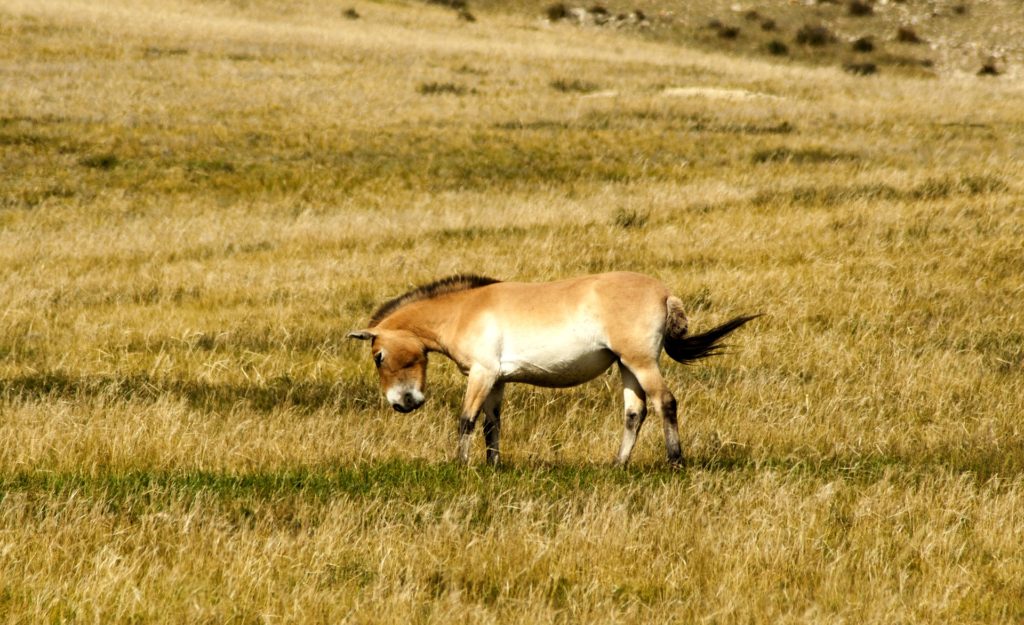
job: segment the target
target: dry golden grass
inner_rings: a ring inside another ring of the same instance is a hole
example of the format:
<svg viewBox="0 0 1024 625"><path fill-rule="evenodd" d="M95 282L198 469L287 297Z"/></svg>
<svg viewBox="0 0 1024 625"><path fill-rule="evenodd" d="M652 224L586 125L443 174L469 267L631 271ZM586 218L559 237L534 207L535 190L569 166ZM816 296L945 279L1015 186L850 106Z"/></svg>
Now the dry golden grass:
<svg viewBox="0 0 1024 625"><path fill-rule="evenodd" d="M1024 328L1024 206L1021 185L1024 127L1018 84L967 77L932 80L851 77L836 69L773 65L586 30L539 27L535 17L487 15L469 25L442 8L400 3L0 0L0 621L9 623L662 622L763 623L1012 623L1024 619ZM743 311L767 314L735 337L731 354L695 368L665 367L682 406L685 468L666 468L659 424L645 426L630 470L610 467L621 429L617 375L563 392L514 387L506 398L503 469L451 465L462 380L449 364L433 359L427 407L410 415L393 414L381 399L365 347L343 339L384 298L456 270L539 281L612 268L656 274L688 303L696 330Z"/></svg>

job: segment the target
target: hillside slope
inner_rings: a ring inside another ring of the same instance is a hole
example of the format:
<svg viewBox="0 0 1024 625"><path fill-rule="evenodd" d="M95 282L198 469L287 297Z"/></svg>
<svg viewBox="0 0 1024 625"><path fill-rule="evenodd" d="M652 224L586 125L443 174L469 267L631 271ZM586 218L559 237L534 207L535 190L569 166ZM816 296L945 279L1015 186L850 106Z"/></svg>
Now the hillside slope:
<svg viewBox="0 0 1024 625"><path fill-rule="evenodd" d="M1009 80L1020 80L1024 54L1024 5L1014 0L975 2L954 0L769 0L762 2L736 2L728 0L621 2L575 4L540 0L499 1L481 0L469 3L488 11L519 14L593 29L616 30L623 34L737 55L814 65L841 66L854 73L892 73L919 77L952 76L960 74L1006 75ZM461 5L464 0L450 0Z"/></svg>

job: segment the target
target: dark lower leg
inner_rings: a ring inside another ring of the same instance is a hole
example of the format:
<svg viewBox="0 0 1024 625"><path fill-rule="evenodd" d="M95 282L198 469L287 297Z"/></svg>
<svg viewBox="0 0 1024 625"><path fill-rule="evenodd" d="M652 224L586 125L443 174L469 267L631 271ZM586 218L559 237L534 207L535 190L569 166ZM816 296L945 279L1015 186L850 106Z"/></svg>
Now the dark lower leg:
<svg viewBox="0 0 1024 625"><path fill-rule="evenodd" d="M484 433L486 448L486 460L489 464L494 465L498 464L499 454L500 424L500 413L496 411L492 414L486 415L484 423Z"/></svg>
<svg viewBox="0 0 1024 625"><path fill-rule="evenodd" d="M666 393L659 404L659 411L662 417L666 444L667 457L669 462L674 464L678 464L682 462L682 455L678 432L677 415L677 404L675 399L670 393Z"/></svg>
<svg viewBox="0 0 1024 625"><path fill-rule="evenodd" d="M469 461L469 455L471 444L471 436L475 428L475 419L463 416L459 422L459 460L466 465Z"/></svg>

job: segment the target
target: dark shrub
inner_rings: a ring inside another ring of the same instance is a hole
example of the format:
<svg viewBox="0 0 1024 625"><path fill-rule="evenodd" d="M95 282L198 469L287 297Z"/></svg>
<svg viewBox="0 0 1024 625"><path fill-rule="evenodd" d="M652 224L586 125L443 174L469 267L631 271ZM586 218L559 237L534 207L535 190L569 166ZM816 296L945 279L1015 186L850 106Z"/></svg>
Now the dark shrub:
<svg viewBox="0 0 1024 625"><path fill-rule="evenodd" d="M902 43L918 44L923 43L923 39L918 36L915 30L908 26L902 26L897 29L896 40Z"/></svg>
<svg viewBox="0 0 1024 625"><path fill-rule="evenodd" d="M1001 73L996 66L994 61L990 60L982 65L981 69L977 72L979 76L996 76Z"/></svg>
<svg viewBox="0 0 1024 625"><path fill-rule="evenodd" d="M360 14L353 8L349 8L343 12L343 16L348 19L354 20L360 18Z"/></svg>
<svg viewBox="0 0 1024 625"><path fill-rule="evenodd" d="M869 3L862 0L852 0L848 3L847 7L849 15L858 17L869 16L873 14L873 6Z"/></svg>
<svg viewBox="0 0 1024 625"><path fill-rule="evenodd" d="M818 25L806 24L797 31L795 39L796 43L803 45L818 47L827 45L835 41L835 37L831 31L823 25Z"/></svg>
<svg viewBox="0 0 1024 625"><path fill-rule="evenodd" d="M557 3L548 6L545 12L548 19L553 22L568 18L569 16L569 11L567 6L562 3Z"/></svg>
<svg viewBox="0 0 1024 625"><path fill-rule="evenodd" d="M766 48L769 53L773 55L780 56L787 55L789 51L788 46L781 41L776 39L771 41L766 44Z"/></svg>
<svg viewBox="0 0 1024 625"><path fill-rule="evenodd" d="M874 49L874 44L872 38L865 36L866 37L861 37L854 41L851 48L856 52L865 53L872 52Z"/></svg>
<svg viewBox="0 0 1024 625"><path fill-rule="evenodd" d="M740 33L740 28L733 26L726 26L719 29L718 34L719 37L725 39L737 39Z"/></svg>
<svg viewBox="0 0 1024 625"><path fill-rule="evenodd" d="M762 30L767 31L773 31L777 29L777 25L775 21L771 19L765 19L761 24Z"/></svg>

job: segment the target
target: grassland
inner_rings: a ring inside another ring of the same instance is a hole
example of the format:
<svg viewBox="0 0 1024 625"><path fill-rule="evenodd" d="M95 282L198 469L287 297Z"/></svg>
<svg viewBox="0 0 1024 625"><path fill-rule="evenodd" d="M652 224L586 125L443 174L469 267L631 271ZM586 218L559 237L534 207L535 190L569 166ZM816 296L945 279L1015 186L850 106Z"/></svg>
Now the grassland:
<svg viewBox="0 0 1024 625"><path fill-rule="evenodd" d="M1019 82L961 75L932 79L850 76L837 68L767 63L604 31L538 23L536 16L480 12L471 24L443 8L402 2L0 0L0 623L448 623L1012 623L1024 620L1024 189L1024 123ZM731 354L697 367L665 366L681 405L685 467L666 468L659 424L647 425L628 471L611 467L622 424L616 375L562 393L515 387L506 395L503 468L452 465L462 379L446 362L432 361L428 406L407 416L394 413L381 401L365 346L343 339L383 299L445 274L464 270L507 279L543 280L614 268L656 274L688 303L696 330L743 312L767 313L735 338Z"/></svg>

